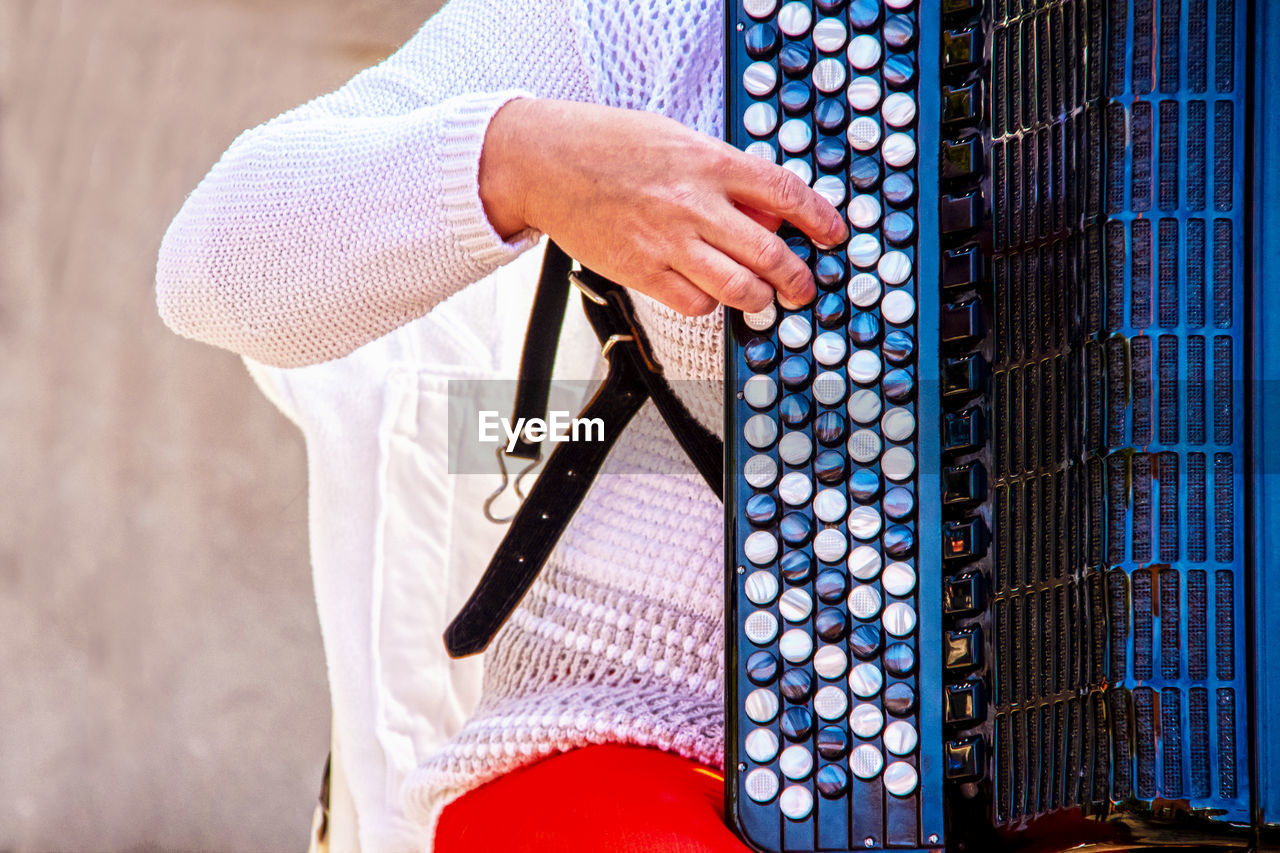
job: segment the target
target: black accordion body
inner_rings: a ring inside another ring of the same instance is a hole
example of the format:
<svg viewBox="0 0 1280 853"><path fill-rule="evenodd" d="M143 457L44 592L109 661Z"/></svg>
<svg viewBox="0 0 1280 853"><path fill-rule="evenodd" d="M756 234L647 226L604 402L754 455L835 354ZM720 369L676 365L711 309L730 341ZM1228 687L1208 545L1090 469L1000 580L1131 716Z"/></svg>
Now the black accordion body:
<svg viewBox="0 0 1280 853"><path fill-rule="evenodd" d="M1264 345L1280 337L1280 292L1266 293L1280 242L1280 2L1227 0L726 0L726 135L735 146L797 172L847 216L852 237L839 247L818 246L784 229L789 244L814 270L818 299L797 311L730 312L726 322L727 796L730 822L753 848L775 851L1227 848L1265 850L1280 812L1280 546L1280 407Z"/></svg>

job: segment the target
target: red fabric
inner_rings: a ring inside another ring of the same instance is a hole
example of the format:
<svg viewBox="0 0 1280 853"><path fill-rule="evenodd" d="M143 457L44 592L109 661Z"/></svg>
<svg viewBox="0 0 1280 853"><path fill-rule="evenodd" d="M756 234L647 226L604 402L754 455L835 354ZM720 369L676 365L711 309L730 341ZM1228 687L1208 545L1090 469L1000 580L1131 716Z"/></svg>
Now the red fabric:
<svg viewBox="0 0 1280 853"><path fill-rule="evenodd" d="M636 853L745 853L749 850L723 823L723 774L686 759L650 748L600 744L560 754L508 774L462 796L444 809L436 830L435 853Z"/></svg>

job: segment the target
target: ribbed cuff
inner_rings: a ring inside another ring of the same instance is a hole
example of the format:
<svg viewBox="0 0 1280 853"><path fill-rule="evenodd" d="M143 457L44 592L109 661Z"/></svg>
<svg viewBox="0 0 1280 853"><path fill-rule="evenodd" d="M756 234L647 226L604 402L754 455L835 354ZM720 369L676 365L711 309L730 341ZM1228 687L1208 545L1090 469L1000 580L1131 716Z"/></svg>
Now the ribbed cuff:
<svg viewBox="0 0 1280 853"><path fill-rule="evenodd" d="M454 110L443 122L442 187L444 192L443 207L447 221L458 243L479 264L491 268L505 264L537 243L541 235L535 229L525 229L504 242L489 222L479 195L478 175L480 158L487 126L498 109L513 99L535 96L523 89L498 92L453 99Z"/></svg>

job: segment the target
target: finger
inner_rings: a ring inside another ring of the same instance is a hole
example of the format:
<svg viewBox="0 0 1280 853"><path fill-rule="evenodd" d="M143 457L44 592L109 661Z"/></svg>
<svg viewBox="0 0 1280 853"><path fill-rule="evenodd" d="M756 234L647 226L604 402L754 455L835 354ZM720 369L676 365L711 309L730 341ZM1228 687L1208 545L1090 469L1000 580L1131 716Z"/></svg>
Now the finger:
<svg viewBox="0 0 1280 853"><path fill-rule="evenodd" d="M795 306L806 304L813 298L816 289L808 266L793 253L782 238L758 224L745 212L727 206L709 214L702 230L704 240L763 279L778 292L780 300Z"/></svg>
<svg viewBox="0 0 1280 853"><path fill-rule="evenodd" d="M731 198L768 214L780 217L794 225L816 242L832 245L842 242L849 235L844 220L835 208L797 176L788 170L752 157L745 156L738 162L739 168L730 171L726 178L726 188Z"/></svg>
<svg viewBox="0 0 1280 853"><path fill-rule="evenodd" d="M669 269L635 285L635 289L645 293L686 316L699 316L709 314L720 305L715 298L677 271Z"/></svg>
<svg viewBox="0 0 1280 853"><path fill-rule="evenodd" d="M747 216L769 231L777 231L781 226L783 221L780 217L766 213L748 205L734 202L734 206Z"/></svg>
<svg viewBox="0 0 1280 853"><path fill-rule="evenodd" d="M704 292L711 295L720 303L749 312L761 311L772 302L774 291L773 287L753 272L714 247L698 240L679 267L679 272Z"/></svg>

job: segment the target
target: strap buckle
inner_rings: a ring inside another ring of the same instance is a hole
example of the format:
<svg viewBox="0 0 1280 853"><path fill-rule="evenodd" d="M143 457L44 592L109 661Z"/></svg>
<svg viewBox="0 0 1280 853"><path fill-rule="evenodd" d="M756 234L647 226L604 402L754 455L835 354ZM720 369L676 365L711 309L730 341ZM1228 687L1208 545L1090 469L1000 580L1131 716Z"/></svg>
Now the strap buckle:
<svg viewBox="0 0 1280 853"><path fill-rule="evenodd" d="M631 311L616 289L609 291L607 295L602 295L583 280L578 269L569 274L569 281L590 301L605 308L612 307L615 313L623 319L629 329L629 333L618 333L612 334L602 342L601 356L607 359L611 350L618 344L628 342L634 345L646 367L650 372L659 376L663 376L663 369L652 357L644 343L644 338L637 328ZM607 296L614 296L612 303Z"/></svg>
<svg viewBox="0 0 1280 853"><path fill-rule="evenodd" d="M483 501L483 512L486 519L495 524L506 524L513 520L515 516L527 495L524 484L524 480L538 465L541 457L531 460L513 479L509 474L505 462L506 454L500 446L495 452L497 458L501 479L500 485ZM512 511L510 515L499 517L493 512L493 506L507 490L510 485L516 497L516 509Z"/></svg>

